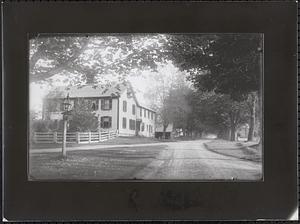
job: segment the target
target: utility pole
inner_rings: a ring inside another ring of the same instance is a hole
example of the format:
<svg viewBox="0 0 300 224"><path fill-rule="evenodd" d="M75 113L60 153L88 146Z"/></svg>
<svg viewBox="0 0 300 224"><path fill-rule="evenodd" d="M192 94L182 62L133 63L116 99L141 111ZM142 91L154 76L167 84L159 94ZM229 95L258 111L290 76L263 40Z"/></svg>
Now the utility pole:
<svg viewBox="0 0 300 224"><path fill-rule="evenodd" d="M67 128L67 123L69 118L70 112L70 107L71 105L69 97L69 92L64 100L63 104L63 108L64 110L62 114L63 114L63 127L62 150L62 157L65 158L66 158L67 154L66 144Z"/></svg>
<svg viewBox="0 0 300 224"><path fill-rule="evenodd" d="M62 154L63 158L66 158L66 141L67 125L67 119L64 119L63 122L63 132L62 147Z"/></svg>

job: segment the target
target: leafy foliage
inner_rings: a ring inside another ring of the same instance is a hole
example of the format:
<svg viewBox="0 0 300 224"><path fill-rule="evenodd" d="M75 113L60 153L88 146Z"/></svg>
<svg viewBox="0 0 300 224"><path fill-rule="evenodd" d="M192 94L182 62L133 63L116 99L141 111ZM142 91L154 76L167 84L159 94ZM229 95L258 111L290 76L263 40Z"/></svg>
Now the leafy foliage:
<svg viewBox="0 0 300 224"><path fill-rule="evenodd" d="M192 93L189 97L189 102L192 107L192 119L191 123L193 124L192 128L198 130L208 132L213 132L217 134L222 133L230 128L234 127L235 129L241 124L247 121L248 117L248 112L247 103L244 101L233 101L229 95L219 94L212 92L203 92L197 91Z"/></svg>
<svg viewBox="0 0 300 224"><path fill-rule="evenodd" d="M187 98L191 90L188 86L184 85L180 85L178 86L174 86L171 90L170 88L168 96L166 100L166 105L168 113L169 120L173 123L173 127L177 129L184 129L182 130L188 129L188 122L191 111L191 107L188 103Z"/></svg>
<svg viewBox="0 0 300 224"><path fill-rule="evenodd" d="M31 120L30 124L31 126L30 130L32 131L39 132L43 132L58 131L62 131L63 127L63 125L62 121L54 120Z"/></svg>
<svg viewBox="0 0 300 224"><path fill-rule="evenodd" d="M152 107L156 109L158 117L157 122L162 125L166 128L172 122L174 128L181 128L185 129L188 115L190 108L186 100L186 97L191 90L187 84L185 78L185 74L181 72L177 69L169 70L170 68L166 70L159 70L159 72L154 74L153 77L154 81L152 86L148 88L148 93L146 96L152 103Z"/></svg>
<svg viewBox="0 0 300 224"><path fill-rule="evenodd" d="M74 104L74 108L72 112L72 117L70 121L69 122L69 130L72 131L94 131L98 130L99 124L98 118L96 117L94 112L92 110L92 105L91 101L84 99L78 99L76 103Z"/></svg>
<svg viewBox="0 0 300 224"><path fill-rule="evenodd" d="M190 74L189 79L194 83L195 87L201 90L208 91L214 90L216 93L227 94L234 100L244 100L249 92L258 91L260 86L260 55L262 50L261 35L257 34L223 34L221 35L206 35L198 37L192 36L173 36L173 44L170 48L172 51L174 60L180 68L189 70Z"/></svg>
<svg viewBox="0 0 300 224"><path fill-rule="evenodd" d="M134 69L155 69L158 61L162 61L160 50L164 42L166 41L163 35L139 35L120 34L116 35L78 36L41 36L30 40L30 71L31 81L35 81L44 80L56 74L67 71L71 73L75 76L84 75L86 83L93 83L97 82L98 78L108 74L113 74L121 80L127 75L134 72Z"/></svg>
<svg viewBox="0 0 300 224"><path fill-rule="evenodd" d="M223 34L219 35L185 35L171 36L171 43L168 48L177 66L190 72L189 80L193 82L194 86L201 91L209 91L223 95L219 100L223 99L219 109L228 107L229 111L224 114L228 114L230 119L230 128L232 135L231 140L235 140L233 136L240 119L241 110L245 113L250 111L251 115L249 118L250 130L248 139L252 140L255 116L254 110L255 104L253 100L249 109L243 105L250 95L260 91L261 72L262 60L262 38L260 34ZM219 122L219 125L223 124L222 116L217 116L215 120ZM218 108L215 108L214 113L217 113ZM200 126L204 125L200 121ZM225 98L229 95L229 99Z"/></svg>

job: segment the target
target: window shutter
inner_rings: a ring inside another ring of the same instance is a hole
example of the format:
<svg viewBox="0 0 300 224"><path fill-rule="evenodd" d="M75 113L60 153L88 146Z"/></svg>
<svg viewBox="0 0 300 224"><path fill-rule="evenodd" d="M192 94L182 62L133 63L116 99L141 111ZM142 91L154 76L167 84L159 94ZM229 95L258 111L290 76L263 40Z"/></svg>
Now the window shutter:
<svg viewBox="0 0 300 224"><path fill-rule="evenodd" d="M104 125L104 117L101 117L100 121L101 119L100 125L102 129ZM101 102L102 102L102 101L101 100Z"/></svg>
<svg viewBox="0 0 300 224"><path fill-rule="evenodd" d="M101 99L101 110L104 110L104 101L105 100ZM102 118L101 117L101 119L102 119Z"/></svg>
<svg viewBox="0 0 300 224"><path fill-rule="evenodd" d="M123 112L127 112L127 102L125 101L123 101Z"/></svg>
<svg viewBox="0 0 300 224"><path fill-rule="evenodd" d="M111 128L112 124L112 117L109 117L109 128ZM110 105L111 105L111 104L110 103Z"/></svg>
<svg viewBox="0 0 300 224"><path fill-rule="evenodd" d="M112 99L109 99L109 108L111 111L112 107Z"/></svg>
<svg viewBox="0 0 300 224"><path fill-rule="evenodd" d="M123 118L123 124L122 125L123 129L126 129L126 118Z"/></svg>
<svg viewBox="0 0 300 224"><path fill-rule="evenodd" d="M99 100L96 100L95 102L96 106L96 110L99 110Z"/></svg>

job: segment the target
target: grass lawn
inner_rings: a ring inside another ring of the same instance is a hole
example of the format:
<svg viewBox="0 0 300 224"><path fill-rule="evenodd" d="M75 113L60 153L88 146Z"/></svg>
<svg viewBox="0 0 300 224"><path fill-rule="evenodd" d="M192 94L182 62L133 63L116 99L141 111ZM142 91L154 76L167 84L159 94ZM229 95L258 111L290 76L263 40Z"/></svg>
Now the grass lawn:
<svg viewBox="0 0 300 224"><path fill-rule="evenodd" d="M134 144L155 143L159 142L170 141L175 141L171 139L161 140L159 140L155 138L139 137L133 136L131 137L119 137L102 142L94 143L90 143L90 145L122 145L129 144L127 145ZM32 149L55 148L57 148L61 147L62 144L54 143L45 143L43 144L31 144L30 147ZM88 144L79 144L73 143L69 144L68 142L67 147L73 147L86 145Z"/></svg>
<svg viewBox="0 0 300 224"><path fill-rule="evenodd" d="M153 160L166 147L162 146L148 146L146 147L132 148L126 147L110 149L75 151L68 152L67 159L62 159L60 153L35 153L30 155L30 179L34 180L45 179L81 179L91 180L112 179L134 179L134 174L143 168Z"/></svg>
<svg viewBox="0 0 300 224"><path fill-rule="evenodd" d="M223 140L214 140L212 141L204 144L207 148L208 149L217 153L235 157L238 158L257 162L261 162L262 158L262 150L258 147L257 143L251 142L234 142Z"/></svg>

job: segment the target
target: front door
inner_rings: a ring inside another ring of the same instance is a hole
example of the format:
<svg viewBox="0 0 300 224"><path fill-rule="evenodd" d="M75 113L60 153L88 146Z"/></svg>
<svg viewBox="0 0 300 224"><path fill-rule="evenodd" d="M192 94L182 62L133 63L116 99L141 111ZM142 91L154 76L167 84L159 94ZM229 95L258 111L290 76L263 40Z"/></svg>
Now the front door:
<svg viewBox="0 0 300 224"><path fill-rule="evenodd" d="M136 135L137 137L140 130L141 121L139 120L137 120L136 123Z"/></svg>

